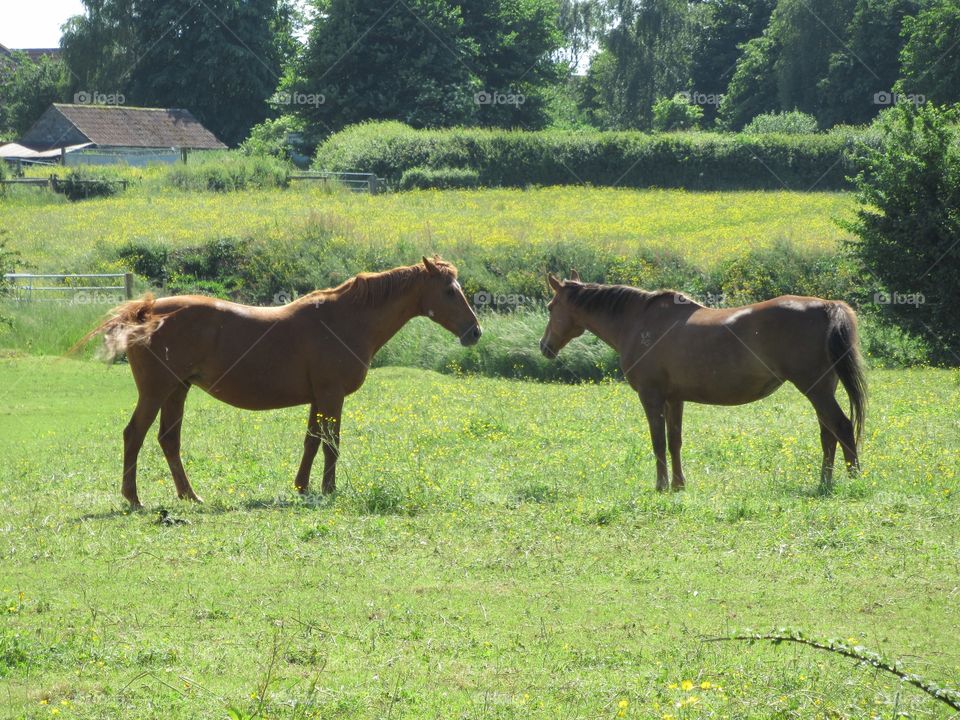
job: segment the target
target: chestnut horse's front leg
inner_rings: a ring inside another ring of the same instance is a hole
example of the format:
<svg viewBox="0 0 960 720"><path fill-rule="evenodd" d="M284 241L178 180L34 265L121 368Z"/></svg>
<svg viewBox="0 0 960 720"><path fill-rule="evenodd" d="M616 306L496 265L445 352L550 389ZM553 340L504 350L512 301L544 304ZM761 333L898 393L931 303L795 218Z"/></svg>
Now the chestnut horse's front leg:
<svg viewBox="0 0 960 720"><path fill-rule="evenodd" d="M325 459L322 492L328 494L335 491L335 470L339 451L340 427L343 399L343 395L327 395L311 404L307 431L304 443L304 452L295 482L296 489L302 494L308 493L311 470L318 449L323 446Z"/></svg>

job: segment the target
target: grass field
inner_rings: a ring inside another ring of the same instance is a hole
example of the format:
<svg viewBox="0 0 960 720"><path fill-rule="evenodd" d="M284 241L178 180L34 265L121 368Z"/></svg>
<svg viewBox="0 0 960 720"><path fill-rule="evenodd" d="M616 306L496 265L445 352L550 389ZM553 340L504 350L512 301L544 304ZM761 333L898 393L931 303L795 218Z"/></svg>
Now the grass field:
<svg viewBox="0 0 960 720"><path fill-rule="evenodd" d="M323 234L338 242L377 247L392 255L399 251L411 262L422 253L438 252L453 258L465 247L508 252L515 248L548 247L559 242L581 243L609 253L631 252L641 248L679 253L689 262L703 267L784 241L804 250L834 251L845 234L833 220L853 214L853 197L844 193L643 191L576 187L535 189L397 193L372 197L364 194L328 193L314 187L295 187L285 190L263 190L228 193L192 193L135 189L117 197L72 203L44 191L30 190L0 201L7 244L21 254L25 266L44 272L107 270L117 248L130 242L160 243L170 248L195 245L220 237L248 238L277 243Z"/></svg>
<svg viewBox="0 0 960 720"><path fill-rule="evenodd" d="M255 414L236 411L195 392L187 402L185 464L206 506L177 503L162 455L150 438L141 457L141 496L150 511L128 515L118 496L120 436L135 396L127 368L51 358L11 357L0 366L0 718L224 718L232 705L240 715L283 718L590 718L949 717L932 699L853 662L795 647L704 643L701 638L741 628L797 627L818 636L852 638L947 686L960 686L960 480L958 476L960 373L946 370L874 371L862 477L840 480L833 496L816 495L819 446L814 416L799 393L785 389L757 404L739 408L689 407L686 425L687 493L663 496L654 493L651 456L638 401L620 382L569 386L441 375L412 369L380 368L346 405L339 492L334 500L296 498L291 489L306 413L300 409ZM158 524L161 507L183 524Z"/></svg>

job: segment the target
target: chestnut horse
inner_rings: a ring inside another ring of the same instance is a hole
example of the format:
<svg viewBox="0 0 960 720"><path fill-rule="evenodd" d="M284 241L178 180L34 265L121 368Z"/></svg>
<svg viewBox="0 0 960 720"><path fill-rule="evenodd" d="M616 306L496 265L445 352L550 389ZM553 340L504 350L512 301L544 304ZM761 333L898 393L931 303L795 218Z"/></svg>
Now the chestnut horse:
<svg viewBox="0 0 960 720"><path fill-rule="evenodd" d="M727 309L709 309L673 290L650 292L626 286L583 283L574 271L573 280L561 281L550 274L548 281L555 294L549 305L550 318L539 348L551 360L570 341L588 329L618 352L625 377L639 396L648 421L657 467L656 490L667 490L666 446L669 440L673 489L682 489L685 483L680 457L684 401L718 405L742 404L765 398L789 380L811 401L819 420L822 451L821 488L830 488L838 441L851 474L859 469L858 448L862 436L866 401L866 385L854 313L846 303L811 297L785 296L747 306ZM834 397L839 380L850 399L852 421L846 416Z"/></svg>
<svg viewBox="0 0 960 720"><path fill-rule="evenodd" d="M372 357L403 325L416 316L427 316L471 346L482 335L478 320L462 292L454 266L437 258L379 273L363 273L332 289L316 291L283 307L251 307L202 296L177 296L154 300L150 295L116 307L111 317L88 334L79 345L102 333L109 359L126 352L140 397L124 435L123 496L134 508L141 507L136 484L137 457L148 429L160 413L159 442L167 461L179 496L201 502L186 476L180 457L180 437L185 398L193 385L220 400L243 409L263 410L310 404L304 451L295 484L300 493L307 493L313 461L321 444L324 450L323 494L335 491L335 468L339 452L340 422L343 399L363 385Z"/></svg>

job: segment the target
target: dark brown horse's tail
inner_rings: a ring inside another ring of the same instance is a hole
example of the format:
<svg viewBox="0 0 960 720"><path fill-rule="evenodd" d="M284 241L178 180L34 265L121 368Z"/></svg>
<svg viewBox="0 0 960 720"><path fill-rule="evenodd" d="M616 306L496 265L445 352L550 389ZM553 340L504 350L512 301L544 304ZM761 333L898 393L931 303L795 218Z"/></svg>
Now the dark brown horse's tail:
<svg viewBox="0 0 960 720"><path fill-rule="evenodd" d="M867 386L864 362L860 351L856 316L854 312L846 303L838 302L830 305L829 310L830 322L827 341L827 347L831 363L849 397L856 446L860 446L864 428L867 399Z"/></svg>
<svg viewBox="0 0 960 720"><path fill-rule="evenodd" d="M102 335L104 339L103 351L99 354L107 363L111 362L121 353L126 352L129 346L146 343L163 322L163 316L156 315L154 311L155 300L152 294L148 294L137 300L132 300L122 304L111 310L107 319L89 332L72 347L68 354L72 354L86 346L93 339Z"/></svg>

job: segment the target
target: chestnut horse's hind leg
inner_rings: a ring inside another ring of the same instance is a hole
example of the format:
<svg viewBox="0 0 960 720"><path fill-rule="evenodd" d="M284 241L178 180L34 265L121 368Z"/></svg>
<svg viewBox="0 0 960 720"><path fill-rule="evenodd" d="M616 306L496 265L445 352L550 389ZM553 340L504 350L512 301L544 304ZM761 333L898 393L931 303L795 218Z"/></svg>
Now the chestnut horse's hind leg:
<svg viewBox="0 0 960 720"><path fill-rule="evenodd" d="M658 393L650 392L641 392L639 395L648 421L653 448L656 459L657 472L656 487L657 491L666 491L669 487L666 460L666 448L665 417L664 413L665 403Z"/></svg>
<svg viewBox="0 0 960 720"><path fill-rule="evenodd" d="M123 496L130 504L133 509L138 509L142 507L138 497L136 481L137 463L137 458L147 432L158 414L160 407L160 402L153 398L141 395L131 418L123 433L124 441L124 459L123 478L121 491Z"/></svg>
<svg viewBox="0 0 960 720"><path fill-rule="evenodd" d="M160 414L160 426L158 434L158 440L168 464L179 498L192 500L202 504L202 500L194 491L188 479L182 464L180 453L181 441L181 433L185 401L190 385L181 385L163 403Z"/></svg>
<svg viewBox="0 0 960 720"><path fill-rule="evenodd" d="M675 400L666 402L666 420L669 450L671 457L672 479L671 485L673 490L682 490L685 486L685 479L682 468L681 459L682 433L682 422L684 405L682 400Z"/></svg>

